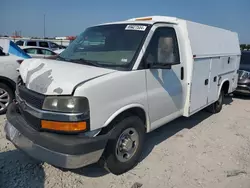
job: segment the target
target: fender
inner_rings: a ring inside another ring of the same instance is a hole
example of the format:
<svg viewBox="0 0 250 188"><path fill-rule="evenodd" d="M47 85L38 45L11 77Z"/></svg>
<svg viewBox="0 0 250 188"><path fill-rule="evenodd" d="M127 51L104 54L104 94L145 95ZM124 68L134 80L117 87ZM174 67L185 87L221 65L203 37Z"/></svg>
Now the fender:
<svg viewBox="0 0 250 188"><path fill-rule="evenodd" d="M129 109L137 107L137 108L141 108L144 112L146 116L146 128L148 133L150 130L151 125L150 122L149 116L143 105L135 103L136 104L130 104L123 107L118 110L112 114L104 124L103 127L109 126L107 125L112 122L116 117L127 110L129 110Z"/></svg>
<svg viewBox="0 0 250 188"><path fill-rule="evenodd" d="M0 76L0 82L2 82L2 80L5 84L6 82L10 84L13 89L17 88L16 87L16 83L12 80L11 79L6 77Z"/></svg>
<svg viewBox="0 0 250 188"><path fill-rule="evenodd" d="M219 78L219 83L218 82L219 90L218 90L218 93L217 96L219 99L220 91L221 91L222 87L227 80L229 82L229 88L230 88L230 81L227 78L222 80L222 77ZM221 81L222 80L222 81Z"/></svg>

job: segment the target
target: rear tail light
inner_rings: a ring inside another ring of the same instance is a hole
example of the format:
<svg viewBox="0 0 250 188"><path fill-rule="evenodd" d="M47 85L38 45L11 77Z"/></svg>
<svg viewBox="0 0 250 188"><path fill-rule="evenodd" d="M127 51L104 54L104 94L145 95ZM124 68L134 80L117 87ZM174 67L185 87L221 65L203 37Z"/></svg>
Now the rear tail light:
<svg viewBox="0 0 250 188"><path fill-rule="evenodd" d="M23 61L24 60L17 60L17 61L20 65Z"/></svg>

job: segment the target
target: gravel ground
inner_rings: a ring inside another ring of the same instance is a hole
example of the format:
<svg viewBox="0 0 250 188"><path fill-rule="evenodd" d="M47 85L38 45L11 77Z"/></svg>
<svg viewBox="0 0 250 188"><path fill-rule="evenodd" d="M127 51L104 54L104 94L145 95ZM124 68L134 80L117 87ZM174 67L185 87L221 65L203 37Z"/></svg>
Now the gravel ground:
<svg viewBox="0 0 250 188"><path fill-rule="evenodd" d="M227 98L223 109L219 114L213 115L203 111L189 118L181 118L171 123L156 130L148 135L143 155L140 164L128 173L118 176L113 175L108 173L96 165L92 165L82 169L71 171L63 171L45 163L40 163L28 157L20 151L16 150L12 144L5 139L3 131L3 127L5 116L0 116L0 187L63 187L128 188L134 187L151 188L157 187L176 188L191 188L195 187L208 188L250 188L250 99L245 99Z"/></svg>

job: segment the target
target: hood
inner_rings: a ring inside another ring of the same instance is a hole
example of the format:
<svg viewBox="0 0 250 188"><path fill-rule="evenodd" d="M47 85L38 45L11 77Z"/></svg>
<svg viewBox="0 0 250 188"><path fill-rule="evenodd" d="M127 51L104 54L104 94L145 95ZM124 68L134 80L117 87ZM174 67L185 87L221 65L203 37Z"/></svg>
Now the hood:
<svg viewBox="0 0 250 188"><path fill-rule="evenodd" d="M71 95L75 87L79 84L90 80L110 73L115 72L115 70L96 67L67 62L54 60L40 59L28 59L23 61L20 67L19 71L23 81L28 89L32 90L39 93L47 95Z"/></svg>

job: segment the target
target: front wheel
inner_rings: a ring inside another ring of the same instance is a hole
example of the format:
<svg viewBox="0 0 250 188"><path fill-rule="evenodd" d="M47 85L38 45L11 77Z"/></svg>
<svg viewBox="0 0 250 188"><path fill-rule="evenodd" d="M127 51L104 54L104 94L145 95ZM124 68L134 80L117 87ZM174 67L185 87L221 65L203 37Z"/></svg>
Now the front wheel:
<svg viewBox="0 0 250 188"><path fill-rule="evenodd" d="M210 105L207 109L208 111L215 114L215 113L219 113L222 109L223 104L224 100L224 92L225 91L221 90L218 100L214 103Z"/></svg>
<svg viewBox="0 0 250 188"><path fill-rule="evenodd" d="M111 140L109 140L103 155L104 167L109 171L114 174L119 175L131 169L136 166L139 161L140 157L142 153L145 134L145 127L142 121L139 117L133 116L129 116L119 122L115 126L111 134Z"/></svg>
<svg viewBox="0 0 250 188"><path fill-rule="evenodd" d="M6 85L7 84L0 83L0 115L6 113L8 107L12 101L14 97L14 93L11 88Z"/></svg>

